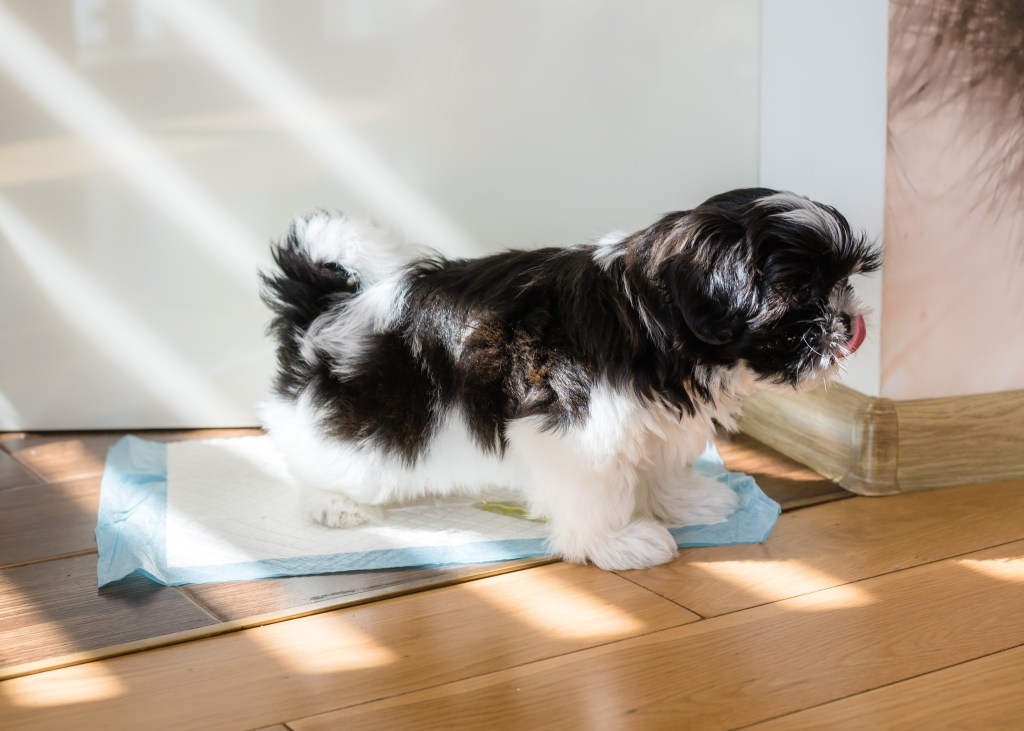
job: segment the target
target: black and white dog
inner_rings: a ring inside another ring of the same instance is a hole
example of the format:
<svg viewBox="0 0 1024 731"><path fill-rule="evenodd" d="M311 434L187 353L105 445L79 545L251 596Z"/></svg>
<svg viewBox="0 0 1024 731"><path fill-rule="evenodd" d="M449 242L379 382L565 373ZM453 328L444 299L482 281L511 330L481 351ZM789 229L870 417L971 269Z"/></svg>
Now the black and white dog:
<svg viewBox="0 0 1024 731"><path fill-rule="evenodd" d="M320 212L295 221L287 237L272 250L278 269L263 275L264 299L275 314L270 329L279 341L276 392L262 407L263 422L309 497L313 519L335 528L379 519L382 507L432 495L472 492L494 485L521 493L533 515L550 520L550 550L565 559L619 570L669 562L678 551L666 526L720 522L737 508L734 492L689 468L720 427L731 428L742 399L765 385L812 386L830 377L866 337L862 311L848 278L880 267L880 255L835 209L793 194L760 188L738 190L713 197L693 210L672 213L640 232L591 245L506 252L475 259L450 260L396 245L372 225Z"/></svg>

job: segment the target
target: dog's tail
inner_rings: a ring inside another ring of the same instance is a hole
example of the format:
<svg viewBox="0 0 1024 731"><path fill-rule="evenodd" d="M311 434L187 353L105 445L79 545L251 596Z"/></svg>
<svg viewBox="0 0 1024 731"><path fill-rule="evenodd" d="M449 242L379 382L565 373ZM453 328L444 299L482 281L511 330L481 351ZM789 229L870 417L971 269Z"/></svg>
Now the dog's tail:
<svg viewBox="0 0 1024 731"><path fill-rule="evenodd" d="M270 249L276 268L260 274L262 299L274 314L268 330L286 344L305 333L316 318L399 268L411 258L413 253L396 244L380 229L366 222L345 216L319 211L308 216L295 219L287 235Z"/></svg>

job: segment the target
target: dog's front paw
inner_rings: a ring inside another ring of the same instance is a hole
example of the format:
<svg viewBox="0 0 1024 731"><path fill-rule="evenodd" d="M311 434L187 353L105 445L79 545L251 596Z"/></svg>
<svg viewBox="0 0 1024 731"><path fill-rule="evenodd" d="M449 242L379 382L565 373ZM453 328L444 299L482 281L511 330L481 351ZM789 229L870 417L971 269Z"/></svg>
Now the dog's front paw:
<svg viewBox="0 0 1024 731"><path fill-rule="evenodd" d="M739 497L732 489L720 481L693 472L682 484L671 488L662 488L655 493L653 503L653 511L656 517L665 524L674 527L692 525L711 525L724 522L739 508Z"/></svg>
<svg viewBox="0 0 1024 731"><path fill-rule="evenodd" d="M640 569L662 564L674 559L678 552L676 542L666 528L651 520L642 520L629 523L622 528L604 535L592 537L585 542L553 539L551 549L565 559L579 563L587 561L602 569L609 570Z"/></svg>
<svg viewBox="0 0 1024 731"><path fill-rule="evenodd" d="M666 528L652 521L635 521L609 535L605 541L590 550L588 557L594 565L607 570L642 569L669 562L678 556L678 548L676 542Z"/></svg>
<svg viewBox="0 0 1024 731"><path fill-rule="evenodd" d="M326 491L316 491L304 497L305 509L314 521L330 528L349 528L372 522L379 522L382 518L382 512L379 508L355 502L346 496L339 493Z"/></svg>

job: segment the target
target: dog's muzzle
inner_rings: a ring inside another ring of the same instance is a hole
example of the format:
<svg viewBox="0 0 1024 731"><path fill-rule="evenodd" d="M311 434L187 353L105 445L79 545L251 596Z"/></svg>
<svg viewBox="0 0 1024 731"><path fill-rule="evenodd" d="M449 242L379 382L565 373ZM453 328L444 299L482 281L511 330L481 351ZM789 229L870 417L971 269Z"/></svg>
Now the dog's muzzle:
<svg viewBox="0 0 1024 731"><path fill-rule="evenodd" d="M858 314L848 328L851 334L849 339L842 349L841 353L841 357L845 357L851 355L859 348L866 338L866 327L862 315Z"/></svg>

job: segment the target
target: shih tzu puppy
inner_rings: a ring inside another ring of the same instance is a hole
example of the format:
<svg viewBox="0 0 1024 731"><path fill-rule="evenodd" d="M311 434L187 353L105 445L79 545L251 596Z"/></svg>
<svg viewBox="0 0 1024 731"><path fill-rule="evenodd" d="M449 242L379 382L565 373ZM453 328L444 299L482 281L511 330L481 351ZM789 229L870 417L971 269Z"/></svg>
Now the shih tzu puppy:
<svg viewBox="0 0 1024 731"><path fill-rule="evenodd" d="M500 253L478 259L451 259L398 246L371 225L321 212L297 220L273 252L277 269L263 275L263 297L275 315L270 329L279 342L276 390L260 411L267 429L309 498L313 519L339 529L378 519L389 504L498 487L520 492L532 515L549 520L551 552L567 560L612 569L645 568L672 560L678 549L666 526L720 522L737 508L737 498L729 488L690 469L719 427L731 428L742 399L765 386L808 387L829 378L865 339L864 318L848 278L880 267L880 255L835 209L787 192L759 188L736 190L713 197L692 210L671 213L642 231L588 245Z"/></svg>

